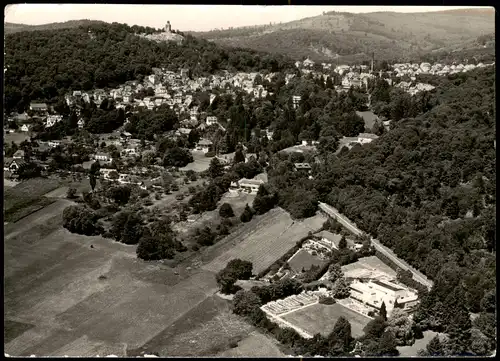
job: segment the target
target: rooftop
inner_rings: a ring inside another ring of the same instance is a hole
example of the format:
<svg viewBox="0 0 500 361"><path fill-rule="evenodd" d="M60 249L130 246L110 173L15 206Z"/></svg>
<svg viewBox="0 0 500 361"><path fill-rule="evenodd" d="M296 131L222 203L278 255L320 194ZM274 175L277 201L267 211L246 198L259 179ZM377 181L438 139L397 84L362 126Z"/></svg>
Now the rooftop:
<svg viewBox="0 0 500 361"><path fill-rule="evenodd" d="M386 282L379 280L373 280L372 283L376 284L383 287L393 291L398 291L403 289L402 287L398 287L397 285Z"/></svg>

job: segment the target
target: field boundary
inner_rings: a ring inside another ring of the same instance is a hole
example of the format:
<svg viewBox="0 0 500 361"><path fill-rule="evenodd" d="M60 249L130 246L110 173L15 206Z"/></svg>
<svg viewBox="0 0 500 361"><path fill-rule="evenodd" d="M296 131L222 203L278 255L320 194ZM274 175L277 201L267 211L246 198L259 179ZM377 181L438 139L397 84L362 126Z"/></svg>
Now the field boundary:
<svg viewBox="0 0 500 361"><path fill-rule="evenodd" d="M57 199L52 199L42 196L42 198L29 203L20 208L13 211L11 209L7 212L4 211L4 220L9 223L15 223L33 214L54 203ZM32 207L30 206L34 206L34 208L24 215L21 211L27 208ZM21 216L16 218L15 215L18 212L22 214ZM13 219L11 217L15 217L13 218Z"/></svg>

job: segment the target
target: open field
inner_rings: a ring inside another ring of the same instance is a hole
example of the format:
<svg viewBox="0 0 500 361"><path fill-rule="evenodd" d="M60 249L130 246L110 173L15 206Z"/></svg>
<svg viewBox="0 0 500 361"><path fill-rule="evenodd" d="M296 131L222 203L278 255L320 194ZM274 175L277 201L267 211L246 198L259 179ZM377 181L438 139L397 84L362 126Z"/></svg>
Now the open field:
<svg viewBox="0 0 500 361"><path fill-rule="evenodd" d="M204 153L200 151L192 151L194 162L190 163L186 166L178 169L181 171L185 171L192 170L196 172L202 172L208 169L211 161L212 157L205 157Z"/></svg>
<svg viewBox="0 0 500 361"><path fill-rule="evenodd" d="M250 261L254 264L253 272L257 274L267 268L295 245L297 241L306 236L310 230L301 223L293 221L289 214L281 208L274 208L264 215L255 219L248 223L248 228L234 230L232 234L227 237L233 241L234 247L228 250L216 258L203 268L213 272L217 272L225 267L228 261L235 258Z"/></svg>
<svg viewBox="0 0 500 361"><path fill-rule="evenodd" d="M26 132L16 132L14 133L4 134L4 144L9 144L12 142L19 144L26 140L30 140L30 135Z"/></svg>
<svg viewBox="0 0 500 361"><path fill-rule="evenodd" d="M19 217L18 212L24 208L34 204L34 203L39 202L43 195L57 188L60 184L58 180L43 178L33 178L19 183L15 186L11 188L4 188L4 220L8 222L16 221Z"/></svg>
<svg viewBox="0 0 500 361"><path fill-rule="evenodd" d="M10 188L14 187L20 183L4 178L4 189L6 188Z"/></svg>
<svg viewBox="0 0 500 361"><path fill-rule="evenodd" d="M216 296L211 296L176 321L168 328L149 341L139 349L127 351L129 356L139 355L142 352L148 353L157 352L161 357L172 356L213 356L222 351L228 349L231 345L248 336L254 329L254 327L245 322L244 319L232 313L230 303Z"/></svg>
<svg viewBox="0 0 500 361"><path fill-rule="evenodd" d="M378 278L385 277L396 278L396 272L384 263L376 256L371 256L359 259L358 261L348 265L342 266L342 270L347 277L355 277Z"/></svg>
<svg viewBox="0 0 500 361"><path fill-rule="evenodd" d="M63 355L76 356L113 354L125 356L127 348L138 348L171 325L176 320L214 294L217 289L214 275L206 271L200 273L178 272L157 262L147 263L136 259L134 246L127 246L98 236L89 237L72 234L61 228L61 212L70 202L61 198L49 206L15 223L5 225L4 256L4 282L5 286L4 309L4 331L9 337L5 344L5 351L11 355Z"/></svg>
<svg viewBox="0 0 500 361"><path fill-rule="evenodd" d="M308 252L302 249L301 248L288 262L288 263L293 271L297 273L303 272L302 270L306 271L310 269L314 265L321 266L325 263L320 258L312 255Z"/></svg>
<svg viewBox="0 0 500 361"><path fill-rule="evenodd" d="M279 349L279 342L265 335L258 331L254 331L245 338L238 342L238 346L218 354L217 357L285 357L286 355Z"/></svg>
<svg viewBox="0 0 500 361"><path fill-rule="evenodd" d="M327 305L317 303L313 305L282 316L283 319L295 325L313 335L319 332L324 335L329 334L333 329L336 322L339 317L344 316L351 323L352 335L354 338L363 335L363 329L370 320L370 319L359 314L339 304Z"/></svg>
<svg viewBox="0 0 500 361"><path fill-rule="evenodd" d="M376 115L371 111L356 111L356 114L364 119L365 129L372 129L372 128L378 119L377 115Z"/></svg>
<svg viewBox="0 0 500 361"><path fill-rule="evenodd" d="M279 152L294 153L314 152L316 152L316 146L310 145L312 146L307 145L307 146L300 145L296 145L284 149Z"/></svg>

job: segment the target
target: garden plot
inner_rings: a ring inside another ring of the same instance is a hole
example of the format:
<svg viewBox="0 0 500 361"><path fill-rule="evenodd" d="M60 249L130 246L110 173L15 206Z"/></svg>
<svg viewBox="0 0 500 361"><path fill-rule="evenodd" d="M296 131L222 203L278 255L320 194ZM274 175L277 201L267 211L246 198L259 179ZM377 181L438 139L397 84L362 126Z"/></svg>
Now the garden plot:
<svg viewBox="0 0 500 361"><path fill-rule="evenodd" d="M337 320L343 315L351 324L353 337L358 337L363 335L363 329L370 320L370 318L364 316L337 303L332 305L327 305L318 303L305 308L300 309L282 316L283 319L313 335L317 333L328 335L333 329Z"/></svg>
<svg viewBox="0 0 500 361"><path fill-rule="evenodd" d="M229 261L236 258L252 262L254 275L264 270L275 262L289 250L301 239L306 236L310 230L298 222L293 221L288 213L279 207L270 211L263 216L251 221L251 227L248 233L240 234L237 244L231 249L221 255L203 268L215 272L224 268Z"/></svg>

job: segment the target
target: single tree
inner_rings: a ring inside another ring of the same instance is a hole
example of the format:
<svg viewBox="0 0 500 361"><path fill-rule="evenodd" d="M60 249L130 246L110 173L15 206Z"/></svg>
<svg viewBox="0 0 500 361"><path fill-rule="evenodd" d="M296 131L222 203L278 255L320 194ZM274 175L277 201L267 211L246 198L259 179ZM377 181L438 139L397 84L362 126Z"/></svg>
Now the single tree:
<svg viewBox="0 0 500 361"><path fill-rule="evenodd" d="M244 223L250 222L253 217L253 212L249 206L247 203L243 212L240 216L240 220Z"/></svg>
<svg viewBox="0 0 500 361"><path fill-rule="evenodd" d="M340 241L339 242L339 249L342 250L347 248L347 241L345 235L342 235L342 237Z"/></svg>
<svg viewBox="0 0 500 361"><path fill-rule="evenodd" d="M234 213L232 208L230 204L226 203L225 203L223 204L222 204L219 210L219 215L224 218L229 218L234 216Z"/></svg>
<svg viewBox="0 0 500 361"><path fill-rule="evenodd" d="M233 313L244 316L250 315L252 313L261 306L261 302L259 298L254 292L241 290L234 295L233 302Z"/></svg>
<svg viewBox="0 0 500 361"><path fill-rule="evenodd" d="M444 356L444 352L443 347L440 340L439 335L435 335L427 345L426 347L427 355L430 356Z"/></svg>
<svg viewBox="0 0 500 361"><path fill-rule="evenodd" d="M240 163L244 163L245 161L245 157L242 150L241 149L237 149L235 152L234 157L234 162L235 164Z"/></svg>
<svg viewBox="0 0 500 361"><path fill-rule="evenodd" d="M385 302L383 301L381 305L379 313L380 315L384 320L385 322L387 319L387 312Z"/></svg>
<svg viewBox="0 0 500 361"><path fill-rule="evenodd" d="M91 173L89 175L89 182L91 187L92 193L95 189L96 183L96 178L95 174Z"/></svg>
<svg viewBox="0 0 500 361"><path fill-rule="evenodd" d="M72 187L70 187L67 191L67 197L68 199L72 199L75 198L76 194L76 189Z"/></svg>
<svg viewBox="0 0 500 361"><path fill-rule="evenodd" d="M218 158L214 157L211 161L209 167L208 172L211 178L214 179L223 175L224 173L224 167L220 162Z"/></svg>

